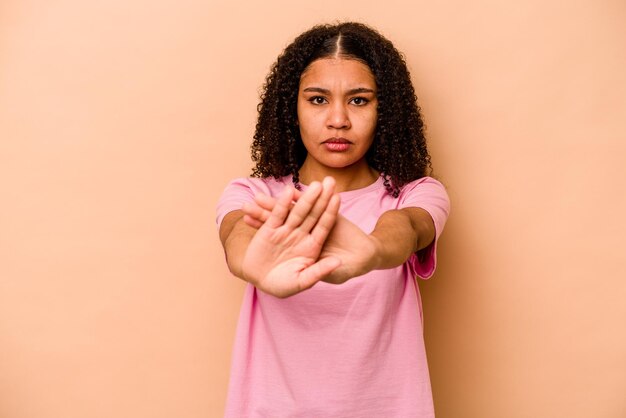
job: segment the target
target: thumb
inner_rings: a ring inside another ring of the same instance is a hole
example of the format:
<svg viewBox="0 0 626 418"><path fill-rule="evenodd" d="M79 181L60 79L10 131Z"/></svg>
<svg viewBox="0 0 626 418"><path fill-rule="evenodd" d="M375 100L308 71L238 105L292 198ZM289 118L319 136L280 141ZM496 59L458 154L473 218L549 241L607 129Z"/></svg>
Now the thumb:
<svg viewBox="0 0 626 418"><path fill-rule="evenodd" d="M340 258L330 256L320 260L303 270L301 272L298 278L300 291L305 290L311 287L319 281L339 267L342 264Z"/></svg>

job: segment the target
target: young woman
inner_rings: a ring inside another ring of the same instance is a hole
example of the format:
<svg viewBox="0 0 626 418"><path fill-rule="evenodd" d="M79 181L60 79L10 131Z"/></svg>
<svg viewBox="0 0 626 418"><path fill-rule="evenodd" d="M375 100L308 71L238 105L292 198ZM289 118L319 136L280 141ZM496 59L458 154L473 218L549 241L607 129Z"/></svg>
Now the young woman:
<svg viewBox="0 0 626 418"><path fill-rule="evenodd" d="M437 242L449 213L449 201L443 185L429 176L430 162L416 98L404 60L390 42L373 29L358 23L316 26L295 39L278 58L266 80L251 152L256 165L252 178L237 179L228 185L218 204L218 226L230 272L248 282L237 330L226 411L226 417L434 417L433 405L422 332L421 304L415 277L427 278L434 274Z"/></svg>

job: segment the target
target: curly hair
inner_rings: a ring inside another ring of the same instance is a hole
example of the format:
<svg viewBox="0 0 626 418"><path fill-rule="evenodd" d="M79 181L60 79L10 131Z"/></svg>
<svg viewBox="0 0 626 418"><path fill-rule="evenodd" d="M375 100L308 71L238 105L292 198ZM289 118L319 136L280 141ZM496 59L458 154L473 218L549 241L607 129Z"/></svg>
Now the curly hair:
<svg viewBox="0 0 626 418"><path fill-rule="evenodd" d="M336 56L346 59L354 59L365 63L374 75L377 88L377 123L373 142L366 154L366 160L369 166L381 173L387 191L395 197L406 183L431 174L432 168L424 134L424 126L417 103L417 99L404 58L392 43L372 28L360 23L348 22L332 25L318 25L298 36L281 54L273 65L265 81L258 106L258 119L251 149L252 159L255 164L252 177L280 177L291 175L295 186L299 188L299 170L308 154L302 142L297 121L297 101L301 74L315 60Z"/></svg>

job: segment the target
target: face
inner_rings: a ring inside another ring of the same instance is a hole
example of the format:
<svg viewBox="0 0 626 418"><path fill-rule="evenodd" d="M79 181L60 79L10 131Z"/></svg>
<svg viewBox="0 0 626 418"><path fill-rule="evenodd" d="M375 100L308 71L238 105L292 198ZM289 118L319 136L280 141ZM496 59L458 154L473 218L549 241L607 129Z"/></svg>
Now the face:
<svg viewBox="0 0 626 418"><path fill-rule="evenodd" d="M323 175L332 174L340 169L367 170L367 164L364 158L373 141L377 118L377 100L375 79L369 67L360 61L337 58L329 58L313 61L301 75L297 105L298 122L302 141L308 153L302 170L312 170Z"/></svg>

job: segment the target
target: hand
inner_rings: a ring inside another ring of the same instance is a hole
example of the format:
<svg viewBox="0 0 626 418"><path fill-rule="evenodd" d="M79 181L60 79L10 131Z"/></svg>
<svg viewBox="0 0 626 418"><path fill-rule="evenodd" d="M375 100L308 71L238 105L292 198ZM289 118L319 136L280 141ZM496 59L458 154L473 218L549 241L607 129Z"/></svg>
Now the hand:
<svg viewBox="0 0 626 418"><path fill-rule="evenodd" d="M377 241L371 236L367 234L358 226L339 214L334 227L328 237L322 250L321 257L335 257L341 260L341 265L324 278L323 281L334 284L341 284L352 278L363 275L375 269L378 262L377 254Z"/></svg>
<svg viewBox="0 0 626 418"><path fill-rule="evenodd" d="M338 258L331 256L321 256L322 247L335 223L339 207L339 196L333 194L335 185L333 178L327 178L322 185L318 182L312 183L305 193L298 193L297 203L293 204L296 190L292 187L287 187L279 197L275 199L271 211L267 211L264 222L256 226L258 230L250 242L242 263L242 272L246 280L265 292L278 297L287 297L309 288L336 269L342 263ZM250 211L250 204L246 204L243 209L247 215ZM243 216L248 224L250 219L246 220L247 216Z"/></svg>
<svg viewBox="0 0 626 418"><path fill-rule="evenodd" d="M341 265L321 280L326 282L336 284L342 283L352 278L366 273L374 269L378 263L377 241L371 236L365 233L356 225L341 215L337 215L334 227L326 239L320 254L320 259L331 258L337 258L341 261ZM270 218L278 202L277 200L264 194L257 194L254 202L244 206L244 221L249 225L255 228L262 228ZM306 195L296 191L293 198L299 202ZM309 192L309 188L305 193Z"/></svg>

